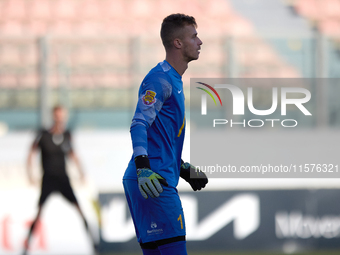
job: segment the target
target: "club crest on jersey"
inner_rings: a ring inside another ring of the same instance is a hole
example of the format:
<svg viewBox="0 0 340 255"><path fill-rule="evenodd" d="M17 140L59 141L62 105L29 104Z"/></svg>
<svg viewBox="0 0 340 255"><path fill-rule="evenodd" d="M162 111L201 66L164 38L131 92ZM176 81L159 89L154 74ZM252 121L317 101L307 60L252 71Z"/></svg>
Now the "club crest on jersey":
<svg viewBox="0 0 340 255"><path fill-rule="evenodd" d="M156 97L156 92L149 90L147 90L145 94L142 98L142 100L145 105L150 105L154 104L156 100L155 95Z"/></svg>

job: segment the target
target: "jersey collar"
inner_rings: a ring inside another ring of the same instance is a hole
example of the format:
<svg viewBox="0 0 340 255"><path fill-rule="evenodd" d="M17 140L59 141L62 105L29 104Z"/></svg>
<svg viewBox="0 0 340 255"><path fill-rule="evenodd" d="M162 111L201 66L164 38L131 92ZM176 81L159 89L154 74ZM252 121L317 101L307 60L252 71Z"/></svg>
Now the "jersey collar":
<svg viewBox="0 0 340 255"><path fill-rule="evenodd" d="M177 78L181 79L182 77L171 65L170 63L165 60L161 63L161 65L162 67L165 72L168 71L169 71Z"/></svg>

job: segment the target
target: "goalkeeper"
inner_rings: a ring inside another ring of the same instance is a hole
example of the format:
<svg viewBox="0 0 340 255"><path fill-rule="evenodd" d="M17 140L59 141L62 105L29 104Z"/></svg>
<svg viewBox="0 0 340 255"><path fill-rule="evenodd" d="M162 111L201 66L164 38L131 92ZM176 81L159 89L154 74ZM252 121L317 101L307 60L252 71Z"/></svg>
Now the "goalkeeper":
<svg viewBox="0 0 340 255"><path fill-rule="evenodd" d="M187 68L190 61L198 59L200 47L202 42L197 36L195 18L182 14L172 14L164 19L161 28L161 37L166 53L166 59L151 70L143 80L139 90L137 107L130 127L133 149L133 155L129 163L123 178L124 190L135 227L136 234L144 255L186 255L185 224L182 206L176 187L180 176L188 182L195 191L205 187L208 181L204 173L196 172L194 167L182 161L181 157L185 131L185 107L183 89L182 76ZM190 178L190 171L195 174L195 178Z"/></svg>

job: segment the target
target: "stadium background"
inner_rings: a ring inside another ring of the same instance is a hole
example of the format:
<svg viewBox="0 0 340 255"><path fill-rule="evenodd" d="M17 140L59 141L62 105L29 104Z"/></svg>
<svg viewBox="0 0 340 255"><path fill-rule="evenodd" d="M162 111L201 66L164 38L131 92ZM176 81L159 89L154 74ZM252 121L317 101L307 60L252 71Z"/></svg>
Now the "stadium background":
<svg viewBox="0 0 340 255"><path fill-rule="evenodd" d="M0 254L19 254L30 221L35 215L39 190L38 186L29 186L25 169L25 162L30 144L36 131L41 125L47 127L50 123L50 110L57 102L65 105L70 111L69 128L74 132L74 144L86 171L87 181L85 185L80 183L72 164L69 168L76 192L90 222L91 228L100 242L102 253L125 252L138 252L138 246L133 236L133 229L122 195L121 178L132 152L129 134L129 125L134 110L138 85L147 71L164 58L164 52L159 36L159 30L162 19L169 14L180 12L195 16L198 24L198 31L203 43L199 61L192 62L183 78L187 107L190 101L189 87L191 78L233 77L240 78L338 78L340 70L340 0L190 0L186 1L146 0L0 0L0 229ZM212 179L205 192L197 194L190 193L190 187L181 181L179 188L192 216L197 218L196 231L204 219L210 219L212 225L221 220L213 220L213 212L239 198L262 202L254 206L254 214L261 212L259 224L268 223L256 231L242 238L235 233L236 225L231 222L243 211L250 211L248 203L239 206L231 219L215 229L209 237L198 237L192 234L188 243L188 249L193 252L204 251L204 255L217 251L223 254L234 251L281 253L315 252L311 254L327 254L323 250L333 250L334 255L340 253L339 237L340 233L338 197L340 184L337 179L309 180L300 179L282 180L221 180ZM41 227L32 247L32 254L91 254L90 245L77 213L57 194L47 204L43 214ZM306 216L305 225L312 219L321 222L327 215L332 218L333 229L332 236L313 231L306 235L292 231L279 234L274 217L278 217L275 205L292 218L303 219L302 213ZM321 127L312 122L307 129L324 129L338 131L340 123L340 104L337 99L340 90L334 86L328 93L330 106L324 109L327 122ZM190 159L188 138L185 144L183 159ZM34 173L37 179L41 178L38 159ZM188 111L188 123L190 126L190 115Z"/></svg>

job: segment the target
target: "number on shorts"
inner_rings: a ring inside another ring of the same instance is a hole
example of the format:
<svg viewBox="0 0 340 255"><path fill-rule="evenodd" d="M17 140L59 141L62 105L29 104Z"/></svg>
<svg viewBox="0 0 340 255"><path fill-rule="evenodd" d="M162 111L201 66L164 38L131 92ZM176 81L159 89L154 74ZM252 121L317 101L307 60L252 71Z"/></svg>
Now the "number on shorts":
<svg viewBox="0 0 340 255"><path fill-rule="evenodd" d="M182 230L183 228L183 224L182 215L180 214L177 220L178 221L180 221L181 227Z"/></svg>

